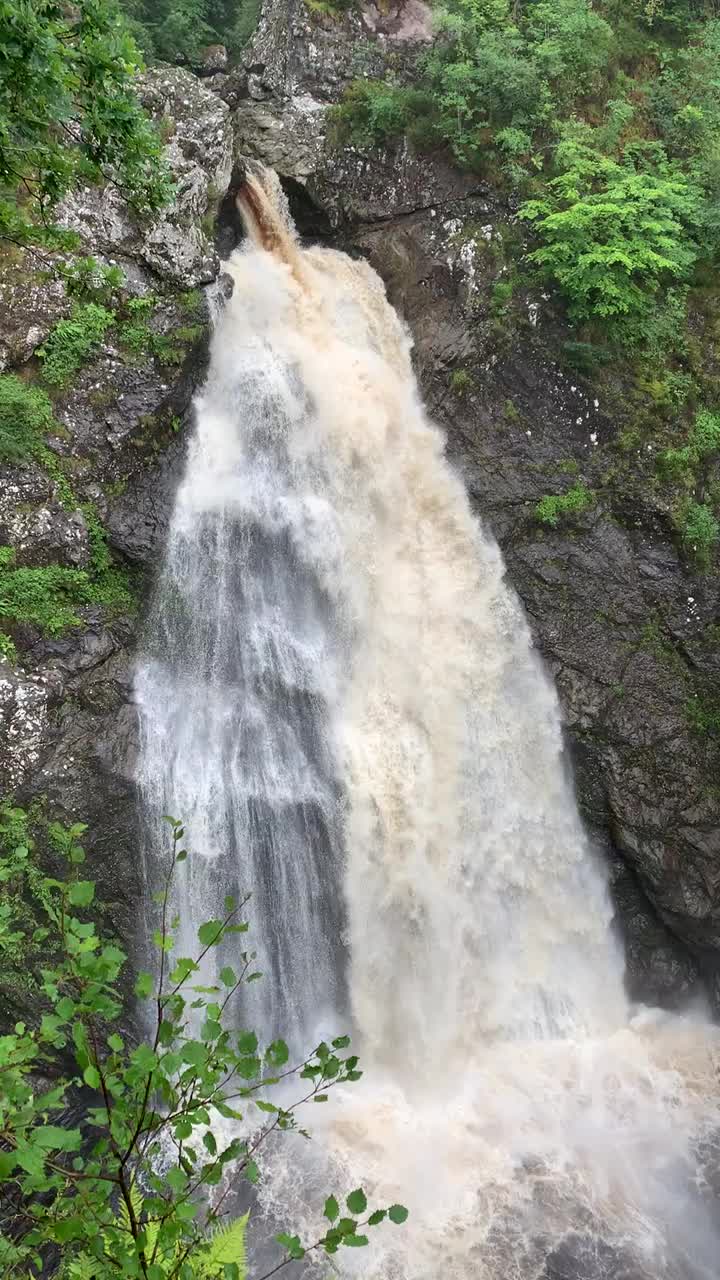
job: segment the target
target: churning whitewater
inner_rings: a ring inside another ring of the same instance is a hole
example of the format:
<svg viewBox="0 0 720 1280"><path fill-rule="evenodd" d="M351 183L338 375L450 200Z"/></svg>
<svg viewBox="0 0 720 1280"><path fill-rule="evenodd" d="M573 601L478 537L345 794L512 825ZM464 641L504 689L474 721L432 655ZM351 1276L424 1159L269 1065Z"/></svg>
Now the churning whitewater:
<svg viewBox="0 0 720 1280"><path fill-rule="evenodd" d="M198 926L230 892L249 891L259 967L265 972L242 1016L268 1038L282 1032L297 1050L351 1027L366 1076L312 1117L315 1143L273 1157L262 1194L269 1214L276 1202L310 1226L325 1187L363 1184L377 1202L403 1201L412 1213L406 1228L383 1227L358 1261L363 1276L429 1280L718 1280L718 1240L708 1204L716 1133L716 1035L702 1020L628 1008L606 881L587 844L563 764L559 711L494 543L473 519L463 485L444 458L444 439L424 414L412 370L409 338L371 268L332 250L299 247L268 175L248 180L242 200L249 240L225 264L235 288L215 327L211 365L177 498L137 687L142 723L141 777L150 849L161 848L161 814L182 815L192 851L180 892L187 955Z"/></svg>

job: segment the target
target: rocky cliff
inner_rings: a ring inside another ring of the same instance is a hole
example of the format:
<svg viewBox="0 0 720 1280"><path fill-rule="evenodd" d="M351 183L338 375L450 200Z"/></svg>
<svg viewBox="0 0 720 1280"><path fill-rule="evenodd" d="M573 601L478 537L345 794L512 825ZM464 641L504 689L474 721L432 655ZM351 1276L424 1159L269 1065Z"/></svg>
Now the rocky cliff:
<svg viewBox="0 0 720 1280"><path fill-rule="evenodd" d="M0 468L0 544L15 547L15 566L91 567L99 519L115 566L127 576L134 601L80 604L74 625L54 630L5 616L0 579L0 629L14 642L18 660L0 658L0 792L47 797L50 810L89 822L87 845L109 915L125 937L133 928L141 871L132 778L137 729L132 699L132 658L191 419L191 397L205 369L209 309L223 292L219 258L239 236L231 195L248 158L261 159L279 171L302 234L369 257L413 333L418 374L429 410L447 432L449 453L464 475L479 515L501 541L511 581L523 601L540 651L558 684L582 812L611 873L629 957L629 983L636 996L672 1004L704 985L720 1003L720 789L717 781L720 578L715 567L700 569L675 540L667 498L655 481L653 420L616 370L581 376L570 362L573 341L557 304L522 269L525 234L507 197L451 167L443 155L415 156L406 148L366 153L333 142L327 110L348 82L359 75L408 72L429 34L428 12L420 0L340 18L305 8L301 0L269 0L242 68L197 79L181 69L155 69L144 77L142 95L159 122L177 182L175 202L149 227L111 190L86 190L64 205L61 219L78 233L85 253L122 268L126 281L111 308L112 319L81 369L54 395L49 464L35 460ZM0 359L29 384L38 376L38 349L74 305L46 263L14 249L0 257ZM539 502L571 494L560 507Z"/></svg>

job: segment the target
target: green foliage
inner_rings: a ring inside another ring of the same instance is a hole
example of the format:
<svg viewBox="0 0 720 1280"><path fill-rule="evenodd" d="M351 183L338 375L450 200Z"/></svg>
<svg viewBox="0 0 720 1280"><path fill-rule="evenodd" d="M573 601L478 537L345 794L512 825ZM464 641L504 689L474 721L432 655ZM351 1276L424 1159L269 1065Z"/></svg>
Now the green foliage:
<svg viewBox="0 0 720 1280"><path fill-rule="evenodd" d="M105 534L94 507L87 505L83 508L88 525L91 547L91 564L89 570L76 569L56 564L38 567L15 567L13 548L0 547L0 620L1 624L29 625L50 636L58 636L82 624L81 610L87 606L102 606L110 615L134 612L136 605L132 581L128 572L112 565Z"/></svg>
<svg viewBox="0 0 720 1280"><path fill-rule="evenodd" d="M449 0L435 11L436 40L419 59L412 89L402 80L356 80L333 115L337 140L368 148L403 135L420 147L446 144L460 164L523 192L522 214L538 239L529 260L565 294L574 323L588 326L590 341L573 344L578 360L594 361L603 336L624 349L629 345L658 364L673 350L681 354L687 328L684 294L699 261L715 281L720 255L720 22L715 5L678 0L634 0L630 7L611 0L543 0L513 5L507 0Z"/></svg>
<svg viewBox="0 0 720 1280"><path fill-rule="evenodd" d="M708 568L711 561L711 554L717 546L720 539L720 523L708 505L689 498L680 504L675 514L675 521L684 545L695 557L701 568Z"/></svg>
<svg viewBox="0 0 720 1280"><path fill-rule="evenodd" d="M595 502L595 494L581 483L574 486L562 495L545 495L536 506L535 513L538 520L542 523L554 528L558 526L561 521L583 513L589 509Z"/></svg>
<svg viewBox="0 0 720 1280"><path fill-rule="evenodd" d="M0 462L20 462L32 457L45 434L49 432L53 424L52 406L46 394L39 388L28 385L15 375L2 375L0 379Z"/></svg>
<svg viewBox="0 0 720 1280"><path fill-rule="evenodd" d="M698 196L687 180L664 165L656 174L635 166L629 158L622 165L574 138L557 146L555 160L559 174L548 183L545 198L524 203L520 215L534 222L542 245L529 256L555 280L569 300L572 313L578 320L596 316L606 319L649 311L662 284L689 278L698 250L689 233L698 225Z"/></svg>
<svg viewBox="0 0 720 1280"><path fill-rule="evenodd" d="M170 910L174 879L187 856L182 825L172 819L169 863L158 901L157 972L137 975L136 998L147 1003L151 1035L137 1044L121 1033L126 957L117 944L101 935L88 911L94 899L94 882L82 878L81 828L57 829L56 849L69 863L65 876L44 876L34 867L23 812L10 809L0 827L0 880L20 900L33 877L45 955L37 973L38 1005L32 1027L21 1021L0 1040L0 1184L25 1209L21 1227L0 1237L3 1274L10 1280L40 1271L51 1247L59 1254L63 1276L79 1280L90 1274L94 1280L242 1280L245 1223L222 1224L223 1197L210 1198L221 1181L258 1183L267 1138L298 1130L298 1110L307 1103L324 1101L333 1087L352 1084L362 1076L346 1035L322 1043L294 1065L282 1039L265 1046L253 1031L236 1032L226 1023L228 1006L256 975L253 951L240 951L249 924L240 917L248 901L226 898L223 918L202 924L193 956L174 954L181 923ZM371 1208L361 1187L346 1196L344 1217L335 1193L324 1199L327 1228L308 1241L286 1229L276 1235L286 1262L368 1244L368 1232L386 1219L399 1226L408 1218L404 1205ZM0 948L35 946L38 928L21 913L0 915ZM230 937L239 971L223 969L220 986L200 977L204 961ZM70 1090L84 1082L83 1101L67 1114ZM49 1083L46 1063L56 1060Z"/></svg>
<svg viewBox="0 0 720 1280"><path fill-rule="evenodd" d="M0 992L6 1017L9 1007L20 1009L36 1001L39 989L39 968L48 957L48 942L49 934L44 917L44 906L48 896L43 877L35 864L36 844L33 819L29 813L8 803L0 803ZM75 846L85 827L79 826L67 829L58 827L67 846Z"/></svg>
<svg viewBox="0 0 720 1280"><path fill-rule="evenodd" d="M686 702L686 710L689 721L692 727L699 735L716 737L720 735L720 703L716 698L699 695L697 693Z"/></svg>
<svg viewBox="0 0 720 1280"><path fill-rule="evenodd" d="M132 91L132 78L139 65L136 47L110 0L80 0L67 5L48 0L0 0L0 235L18 242L69 246L77 239L52 224L52 209L63 195L80 183L111 178L140 211L157 209L168 199L171 188L168 173L162 161L160 144Z"/></svg>
<svg viewBox="0 0 720 1280"><path fill-rule="evenodd" d="M463 396L469 393L475 383L471 373L467 369L459 368L452 371L450 378L450 385L453 391L458 395Z"/></svg>
<svg viewBox="0 0 720 1280"><path fill-rule="evenodd" d="M238 53L253 35L260 15L261 0L121 0L121 6L130 19L133 33L146 54L171 62L197 63L205 47L214 43L224 43L231 53Z"/></svg>
<svg viewBox="0 0 720 1280"><path fill-rule="evenodd" d="M412 132L413 122L430 101L427 96L410 89L400 87L389 81L377 81L369 79L360 79L350 83L341 105L329 109L328 115L335 135L339 141L351 141L359 146L369 148L382 143L386 139L399 137L407 130Z"/></svg>
<svg viewBox="0 0 720 1280"><path fill-rule="evenodd" d="M59 263L56 268L63 279L67 293L83 302L93 301L109 307L116 301L118 291L122 289L126 279L123 272L118 266L108 266L97 261L93 256L81 258L76 258L68 263Z"/></svg>
<svg viewBox="0 0 720 1280"><path fill-rule="evenodd" d="M105 334L115 321L115 314L97 303L75 304L69 318L61 321L55 326L38 353L43 363L43 377L49 384L61 387L65 386L71 378L94 354L102 341Z"/></svg>
<svg viewBox="0 0 720 1280"><path fill-rule="evenodd" d="M0 657L13 664L17 661L17 649L11 637L0 631Z"/></svg>
<svg viewBox="0 0 720 1280"><path fill-rule="evenodd" d="M698 471L702 464L714 454L720 453L720 414L703 409L697 413L692 426L688 434L687 443L679 448L671 448L664 451L659 455L658 464L664 474L672 478L693 485L697 483Z"/></svg>

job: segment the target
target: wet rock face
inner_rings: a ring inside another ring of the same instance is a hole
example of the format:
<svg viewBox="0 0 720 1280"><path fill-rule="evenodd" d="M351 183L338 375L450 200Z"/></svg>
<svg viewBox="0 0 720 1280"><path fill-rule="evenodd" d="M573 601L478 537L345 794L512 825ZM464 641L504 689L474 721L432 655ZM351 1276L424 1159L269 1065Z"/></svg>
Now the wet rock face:
<svg viewBox="0 0 720 1280"><path fill-rule="evenodd" d="M42 797L50 817L87 823L88 872L98 883L98 901L107 921L127 944L133 937L143 883L134 781L137 723L132 681L134 645L162 543L191 418L191 399L207 365L209 307L200 286L215 280L220 265L213 234L216 211L229 183L232 164L232 126L227 105L187 71L168 68L147 73L142 84L143 99L159 120L176 183L175 200L154 223L141 220L114 189L81 191L65 202L59 216L81 235L82 253L123 269L123 301L102 299L118 313L93 353L62 387L50 387L54 423L46 439L49 459L0 464L0 546L14 548L14 568L92 571L94 548L87 512L94 511L104 527L115 566L128 572L135 607L79 606L77 624L56 636L31 623L0 619L0 629L16 643L17 664L0 655L0 798L13 793L20 804ZM47 262L13 249L0 255L0 369L32 383L41 368L36 353L57 322L70 314L74 302ZM148 299L148 308L135 320L127 300Z"/></svg>

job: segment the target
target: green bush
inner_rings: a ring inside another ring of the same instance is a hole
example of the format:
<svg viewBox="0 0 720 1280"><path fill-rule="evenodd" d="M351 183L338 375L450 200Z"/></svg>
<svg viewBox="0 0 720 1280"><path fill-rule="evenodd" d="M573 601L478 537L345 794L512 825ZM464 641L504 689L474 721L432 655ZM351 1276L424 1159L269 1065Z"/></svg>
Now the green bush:
<svg viewBox="0 0 720 1280"><path fill-rule="evenodd" d="M17 661L17 650L12 638L0 630L0 657L13 664Z"/></svg>
<svg viewBox="0 0 720 1280"><path fill-rule="evenodd" d="M689 498L677 509L676 522L683 544L694 556L701 567L708 568L711 560L711 554L717 546L720 539L720 523L707 504Z"/></svg>
<svg viewBox="0 0 720 1280"><path fill-rule="evenodd" d="M95 353L107 331L115 323L115 314L96 303L75 304L69 318L61 321L55 326L38 353L43 363L43 377L49 384L61 387L65 386L71 378Z"/></svg>
<svg viewBox="0 0 720 1280"><path fill-rule="evenodd" d="M351 141L361 147L369 148L388 139L400 137L409 125L412 118L412 91L394 85L390 82L367 79L360 79L352 82L346 91L342 103L327 112L336 138L342 141Z"/></svg>
<svg viewBox="0 0 720 1280"><path fill-rule="evenodd" d="M531 46L533 60L546 79L551 83L556 101L572 104L578 96L598 87L607 68L615 45L615 38L611 25L588 4L577 0L538 0L527 8L527 36Z"/></svg>
<svg viewBox="0 0 720 1280"><path fill-rule="evenodd" d="M687 483L696 484L698 467L712 454L720 452L720 415L704 409L697 413L686 444L679 448L668 449L659 454L658 463L661 470L670 477Z"/></svg>
<svg viewBox="0 0 720 1280"><path fill-rule="evenodd" d="M535 515L540 522L553 528L558 526L562 520L581 514L588 510L595 502L595 494L582 484L578 484L561 495L545 495L536 506Z"/></svg>
<svg viewBox="0 0 720 1280"><path fill-rule="evenodd" d="M0 624L32 625L46 635L56 637L82 624L81 608L91 605L102 606L111 613L134 612L135 604L131 579L126 571L111 566L104 538L98 524L89 528L93 558L90 572L54 564L40 567L15 567L13 548L0 547Z"/></svg>
<svg viewBox="0 0 720 1280"><path fill-rule="evenodd" d="M260 14L261 0L121 0L121 7L130 19L134 36L147 55L171 62L196 62L207 44L224 43L232 53L239 53L254 33Z"/></svg>
<svg viewBox="0 0 720 1280"><path fill-rule="evenodd" d="M534 224L541 246L529 255L559 286L568 299L572 316L580 320L596 317L606 319L651 311L660 286L689 277L697 256L697 246L691 234L698 222L697 193L682 175L665 166L655 173L636 168L630 161L620 164L574 138L558 145L555 158L559 174L548 183L545 197L524 203L520 215Z"/></svg>
<svg viewBox="0 0 720 1280"><path fill-rule="evenodd" d="M15 375L2 375L0 379L0 461L19 462L31 457L53 425L53 412L50 400L40 388L28 385Z"/></svg>

